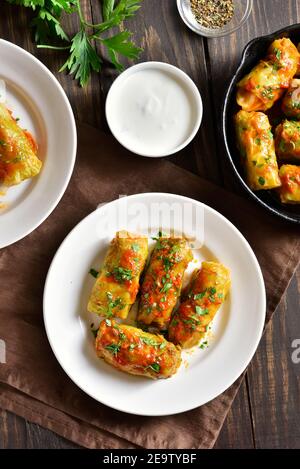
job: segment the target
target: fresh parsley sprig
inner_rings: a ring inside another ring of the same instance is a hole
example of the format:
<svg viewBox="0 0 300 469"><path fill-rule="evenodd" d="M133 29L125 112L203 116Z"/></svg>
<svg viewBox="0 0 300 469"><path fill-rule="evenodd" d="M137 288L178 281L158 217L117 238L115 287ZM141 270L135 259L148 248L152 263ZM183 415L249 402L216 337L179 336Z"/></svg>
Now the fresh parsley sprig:
<svg viewBox="0 0 300 469"><path fill-rule="evenodd" d="M88 82L93 71L100 72L102 67L102 60L97 50L97 43L101 44L106 48L109 58L118 71L123 71L123 66L120 61L120 56L124 56L130 59L136 59L142 50L131 41L132 33L127 29L117 32L113 35L109 34L110 30L121 25L123 21L133 16L141 6L142 0L102 0L102 10L103 22L96 24L90 23L85 20L82 10L80 0L6 0L12 4L17 4L31 9L36 13L31 23L35 33L35 40L39 48L44 48L69 51L69 56L59 71L66 70L78 80L81 86L85 86ZM62 26L64 16L72 13L77 14L79 21L79 31L71 39Z"/></svg>

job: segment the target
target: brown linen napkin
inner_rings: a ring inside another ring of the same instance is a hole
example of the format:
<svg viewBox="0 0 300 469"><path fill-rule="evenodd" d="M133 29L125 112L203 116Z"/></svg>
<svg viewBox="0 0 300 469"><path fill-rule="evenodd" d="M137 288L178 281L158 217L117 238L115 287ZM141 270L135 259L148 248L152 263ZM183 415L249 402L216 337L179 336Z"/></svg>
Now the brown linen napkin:
<svg viewBox="0 0 300 469"><path fill-rule="evenodd" d="M80 125L78 157L72 180L61 202L49 218L28 237L0 252L0 339L5 340L7 351L7 364L0 364L0 406L49 429L81 445L91 448L134 448L138 447L171 449L180 448L212 448L240 384L242 377L220 396L202 407L179 415L158 418L133 416L110 409L87 396L70 381L55 359L48 343L43 325L42 310L42 299L45 277L54 254L67 233L84 217L96 208L99 203L109 201L125 194L157 191L181 194L202 201L215 208L227 217L241 230L252 246L262 267L268 296L267 319L269 320L286 288L299 261L299 228L276 219L251 202L226 191L164 160L137 157L127 152L110 137L86 125Z"/></svg>

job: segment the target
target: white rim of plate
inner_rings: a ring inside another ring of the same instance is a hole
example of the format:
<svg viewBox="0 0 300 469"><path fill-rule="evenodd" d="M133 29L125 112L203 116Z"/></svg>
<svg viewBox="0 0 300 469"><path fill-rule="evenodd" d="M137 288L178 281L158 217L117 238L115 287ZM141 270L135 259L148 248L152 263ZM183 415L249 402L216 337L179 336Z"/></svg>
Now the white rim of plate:
<svg viewBox="0 0 300 469"><path fill-rule="evenodd" d="M257 278L263 292L261 322L258 324L256 340L252 347L252 350L241 366L241 371L235 374L234 377L221 387L211 398L205 402L201 402L197 406L189 407L182 406L174 412L159 413L149 412L140 413L136 412L132 412L127 409L121 407L113 406L105 399L99 400L94 393L87 390L82 386L77 383L77 378L68 373L62 364L57 351L51 339L47 323L46 310L47 289L55 262L56 258L60 253L68 239L77 228L97 212L100 214L102 209L116 203L121 199L116 199L96 209L79 222L70 232L62 242L54 256L48 271L44 287L43 302L43 316L46 333L52 350L59 364L70 379L83 391L98 402L116 410L134 415L151 416L161 416L174 415L197 408L216 398L228 389L243 373L251 361L257 349L262 336L266 314L266 294L264 281L260 266L256 257L249 243L237 228L224 216L214 209L201 202L191 198L171 193L163 193L153 192L149 193L144 193L127 196L128 200L141 197L164 196L169 196L177 198L183 201L188 201L196 204L202 207L213 215L218 217L236 233L247 250L253 261L257 271Z"/></svg>
<svg viewBox="0 0 300 469"><path fill-rule="evenodd" d="M64 183L58 193L56 198L48 208L42 218L29 229L25 231L22 235L18 235L12 238L10 242L0 247L2 248L6 247L26 237L42 224L46 220L56 207L60 201L66 190L71 178L73 172L76 159L77 147L77 133L74 115L70 103L66 94L58 80L42 62L33 55L21 47L10 42L0 38L0 45L4 44L4 46L16 50L35 63L36 66L40 68L41 71L45 73L48 77L55 85L60 94L66 109L68 113L68 117L70 121L73 134L73 147L71 152L72 156L69 171Z"/></svg>

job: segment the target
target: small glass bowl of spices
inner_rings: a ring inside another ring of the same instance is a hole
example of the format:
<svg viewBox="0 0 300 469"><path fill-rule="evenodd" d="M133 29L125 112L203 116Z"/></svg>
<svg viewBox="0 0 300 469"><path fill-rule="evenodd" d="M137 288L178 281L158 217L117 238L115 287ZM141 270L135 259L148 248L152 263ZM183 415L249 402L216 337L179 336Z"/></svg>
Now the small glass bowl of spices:
<svg viewBox="0 0 300 469"><path fill-rule="evenodd" d="M233 32L240 28L248 18L252 9L253 0L177 0L177 7L182 19L189 28L198 34L207 37L219 37L224 36Z"/></svg>

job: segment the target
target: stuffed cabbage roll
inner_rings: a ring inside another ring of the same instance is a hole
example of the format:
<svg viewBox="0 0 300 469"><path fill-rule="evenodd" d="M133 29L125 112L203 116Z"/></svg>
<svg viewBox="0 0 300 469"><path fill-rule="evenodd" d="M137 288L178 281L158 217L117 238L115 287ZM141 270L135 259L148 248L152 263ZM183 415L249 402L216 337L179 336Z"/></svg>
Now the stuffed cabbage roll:
<svg viewBox="0 0 300 469"><path fill-rule="evenodd" d="M183 348L189 348L198 344L205 335L210 324L225 299L230 287L230 271L220 263L212 262L203 262L202 267L194 272L189 286L178 309L173 316L169 326L168 335L169 340L174 343L179 345Z"/></svg>
<svg viewBox="0 0 300 469"><path fill-rule="evenodd" d="M149 326L154 326L161 330L167 329L171 314L175 306L181 291L183 276L188 264L192 259L192 254L186 239L182 238L172 238L160 237L157 242L151 257L141 288L141 296L138 315L138 321L143 324Z"/></svg>
<svg viewBox="0 0 300 469"><path fill-rule="evenodd" d="M295 119L300 121L300 79L293 79L289 88L284 97L282 101L282 110L287 117Z"/></svg>
<svg viewBox="0 0 300 469"><path fill-rule="evenodd" d="M276 153L278 157L282 160L291 160L300 161L300 122L286 120L280 124L276 127L275 134L275 141Z"/></svg>
<svg viewBox="0 0 300 469"><path fill-rule="evenodd" d="M282 203L287 204L300 204L300 166L290 165L286 165L282 165L279 172L280 179L282 184L279 190L280 199Z"/></svg>
<svg viewBox="0 0 300 469"><path fill-rule="evenodd" d="M37 146L33 138L28 132L23 130L17 123L7 108L0 102L0 184L7 187L18 184L24 180L36 176L41 171L42 163L37 156Z"/></svg>
<svg viewBox="0 0 300 469"><path fill-rule="evenodd" d="M243 110L250 111L265 111L273 106L276 101L280 99L285 90L289 87L292 79L297 72L300 61L300 55L295 45L287 38L282 38L274 41L269 47L267 57L259 62L238 84L237 99L237 103L241 106Z"/></svg>
<svg viewBox="0 0 300 469"><path fill-rule="evenodd" d="M276 188L280 186L280 181L278 173L278 166L275 152L274 141L268 117L264 113L258 112L248 112L240 110L236 115L235 120L237 142L241 157L242 164L245 169L247 183L251 189L256 190Z"/></svg>
<svg viewBox="0 0 300 469"><path fill-rule="evenodd" d="M135 375L143 376L154 379L167 378L175 374L181 362L181 354L179 349L173 344L169 342L159 335L150 334L134 327L126 325L120 325L114 321L106 319L101 322L95 342L96 352L99 358L103 358L107 363L122 371Z"/></svg>
<svg viewBox="0 0 300 469"><path fill-rule="evenodd" d="M147 259L148 251L148 237L138 236L125 231L120 231L112 241L103 265L95 282L88 305L88 311L103 316L109 317L114 316L125 319L127 316L132 305L135 301L138 292L140 276L144 268Z"/></svg>

